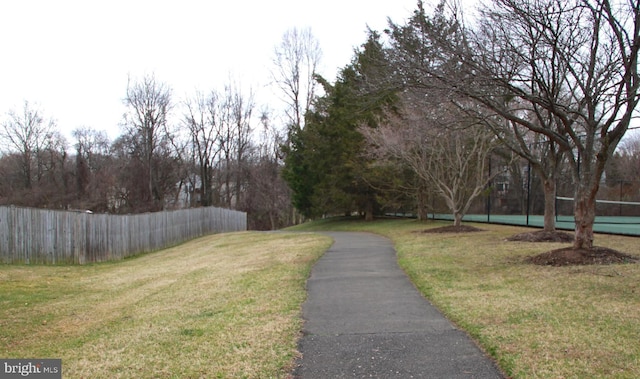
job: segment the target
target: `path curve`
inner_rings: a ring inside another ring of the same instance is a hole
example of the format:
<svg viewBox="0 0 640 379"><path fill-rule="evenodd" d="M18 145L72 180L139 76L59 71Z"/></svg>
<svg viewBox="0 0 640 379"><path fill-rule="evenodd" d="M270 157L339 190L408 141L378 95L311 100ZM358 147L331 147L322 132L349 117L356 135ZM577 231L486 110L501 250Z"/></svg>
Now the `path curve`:
<svg viewBox="0 0 640 379"><path fill-rule="evenodd" d="M390 240L380 236L368 233L326 232L335 242L315 264L307 283L308 297L303 306L304 327L299 346L302 357L297 360L292 377L310 379L343 378L504 378L493 362L483 354L466 333L456 328L420 294L397 264L396 253Z"/></svg>

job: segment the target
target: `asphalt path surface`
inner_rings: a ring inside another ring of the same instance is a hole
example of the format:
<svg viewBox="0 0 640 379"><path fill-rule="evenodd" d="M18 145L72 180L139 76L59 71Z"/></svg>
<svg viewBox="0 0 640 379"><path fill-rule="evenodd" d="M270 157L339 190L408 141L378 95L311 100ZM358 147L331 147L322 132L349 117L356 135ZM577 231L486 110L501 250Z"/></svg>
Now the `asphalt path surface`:
<svg viewBox="0 0 640 379"><path fill-rule="evenodd" d="M334 239L334 243L314 266L307 283L308 297L303 306L304 327L299 349L302 355L297 361L293 374L293 378L448 378L504 378L493 362L484 354L465 333L454 326L420 294L397 264L396 253L390 240L373 234L337 232L325 233Z"/></svg>

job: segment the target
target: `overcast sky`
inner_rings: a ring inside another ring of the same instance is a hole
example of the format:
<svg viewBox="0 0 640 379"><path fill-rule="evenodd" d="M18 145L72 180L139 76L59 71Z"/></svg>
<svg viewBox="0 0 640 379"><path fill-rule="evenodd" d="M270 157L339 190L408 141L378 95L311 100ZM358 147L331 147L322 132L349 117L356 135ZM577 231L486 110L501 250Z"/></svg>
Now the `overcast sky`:
<svg viewBox="0 0 640 379"><path fill-rule="evenodd" d="M21 110L24 100L37 103L47 116L54 118L66 135L81 125L108 131L112 138L120 134L119 124L124 109L122 102L126 89L128 75L135 79L151 73L173 88L175 100L195 93L196 89L207 91L228 84L230 75L256 91L260 102L270 101L266 88L274 49L287 29L310 27L323 51L323 75L333 82L337 70L350 62L354 49L365 41L367 25L376 30L385 29L387 17L399 22L406 20L416 6L416 0L172 0L1 0L0 5L0 120L6 120L6 112L12 109Z"/></svg>

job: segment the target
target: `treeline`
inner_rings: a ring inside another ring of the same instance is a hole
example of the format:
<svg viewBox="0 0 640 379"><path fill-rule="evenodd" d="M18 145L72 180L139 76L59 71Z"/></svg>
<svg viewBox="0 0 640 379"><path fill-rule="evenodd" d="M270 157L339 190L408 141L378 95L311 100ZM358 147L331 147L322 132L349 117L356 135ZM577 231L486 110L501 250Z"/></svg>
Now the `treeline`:
<svg viewBox="0 0 640 379"><path fill-rule="evenodd" d="M54 120L48 117L38 106L25 101L21 109L12 109L3 117L0 129L0 203L52 209L68 209L107 213L138 213L189 207L214 206L246 212L248 229L276 229L301 221L301 215L292 206L290 189L282 177L284 153L294 131L304 127L304 118L317 97L315 77L322 53L318 42L309 29L292 28L283 34L281 42L274 47L270 82L283 99L281 111L278 104L257 104L252 90L231 81L206 92L197 92L187 98L176 98L169 84L158 79L153 74L127 80L124 101L126 111L121 122L122 134L112 141L105 132L82 126L72 132L75 141L70 142L60 133Z"/></svg>
<svg viewBox="0 0 640 379"><path fill-rule="evenodd" d="M42 110L27 101L20 110L10 110L1 128L0 135L5 153L0 159L0 203L42 208L84 210L101 213L138 213L198 206L216 206L248 212L249 227L255 229L275 229L291 223L292 212L288 188L281 178L281 161L279 157L280 132L271 125L270 115L265 111L259 116L260 124L256 125L254 114L257 108L251 93L245 94L237 87L228 84L224 90L195 95L190 99L179 101L175 99L168 85L149 75L127 83L125 103L127 110L123 122L123 133L112 142L105 132L85 127L73 130L74 143L70 144L58 130L54 121L45 117Z"/></svg>
<svg viewBox="0 0 640 379"><path fill-rule="evenodd" d="M422 218L432 209L446 207L458 225L467 211L492 190L521 192L527 184L523 171L535 174L544 195L545 231L555 231L555 199L560 195L574 198L575 248L592 248L597 196L616 189L620 198L637 198L638 153L633 142L620 145L636 116L639 96L638 52L640 48L640 1L610 3L604 0L547 0L541 1L495 0L479 6L477 18L469 21L457 2L443 1L430 11L420 0L412 15L402 23L390 21L384 32L370 30L368 40L358 49L351 63L343 68L333 84L319 76L324 92L307 114L305 127L294 130L286 151L284 176L293 190L293 203L306 217L358 212L370 217L387 209L412 209Z"/></svg>
<svg viewBox="0 0 640 379"><path fill-rule="evenodd" d="M412 211L424 219L428 212L445 207L454 216L455 224L490 191L522 193L534 172L544 196L545 231L555 231L555 196L575 197L576 248L592 248L596 197L616 189L620 199L636 199L639 155L636 142L622 142L636 115L639 98L640 0L613 3L603 0L546 0L542 1L496 0L481 6L470 24L457 2L444 1L429 11L421 0L406 21L390 23L384 31L369 30L366 39L333 82L317 73L321 51L310 30L289 30L275 50L272 81L286 100L284 118L276 124L268 111L257 114L253 97L230 84L221 91L213 91L176 102L168 86L151 76L132 81L127 85L125 130L114 142L90 128L75 131L76 147L71 151L42 115L26 103L22 112L10 112L1 137L11 152L0 160L3 179L0 190L1 202L42 207L89 209L100 212L139 212L186 206L214 205L248 212L250 228L275 228L298 221L298 214L306 218L358 212L369 218L386 211Z"/></svg>

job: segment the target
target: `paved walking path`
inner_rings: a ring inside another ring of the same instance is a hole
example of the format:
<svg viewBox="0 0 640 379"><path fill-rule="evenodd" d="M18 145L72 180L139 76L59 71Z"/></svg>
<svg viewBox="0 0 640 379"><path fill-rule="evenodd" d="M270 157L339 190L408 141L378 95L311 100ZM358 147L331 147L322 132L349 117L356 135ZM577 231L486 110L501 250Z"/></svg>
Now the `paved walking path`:
<svg viewBox="0 0 640 379"><path fill-rule="evenodd" d="M368 233L327 233L334 238L334 244L313 267L308 283L308 298L302 308L305 321L304 334L299 345L302 355L293 374L295 378L317 379L338 378L503 378L492 361L483 354L464 332L457 329L423 298L396 263L396 255L392 243L388 239Z"/></svg>

